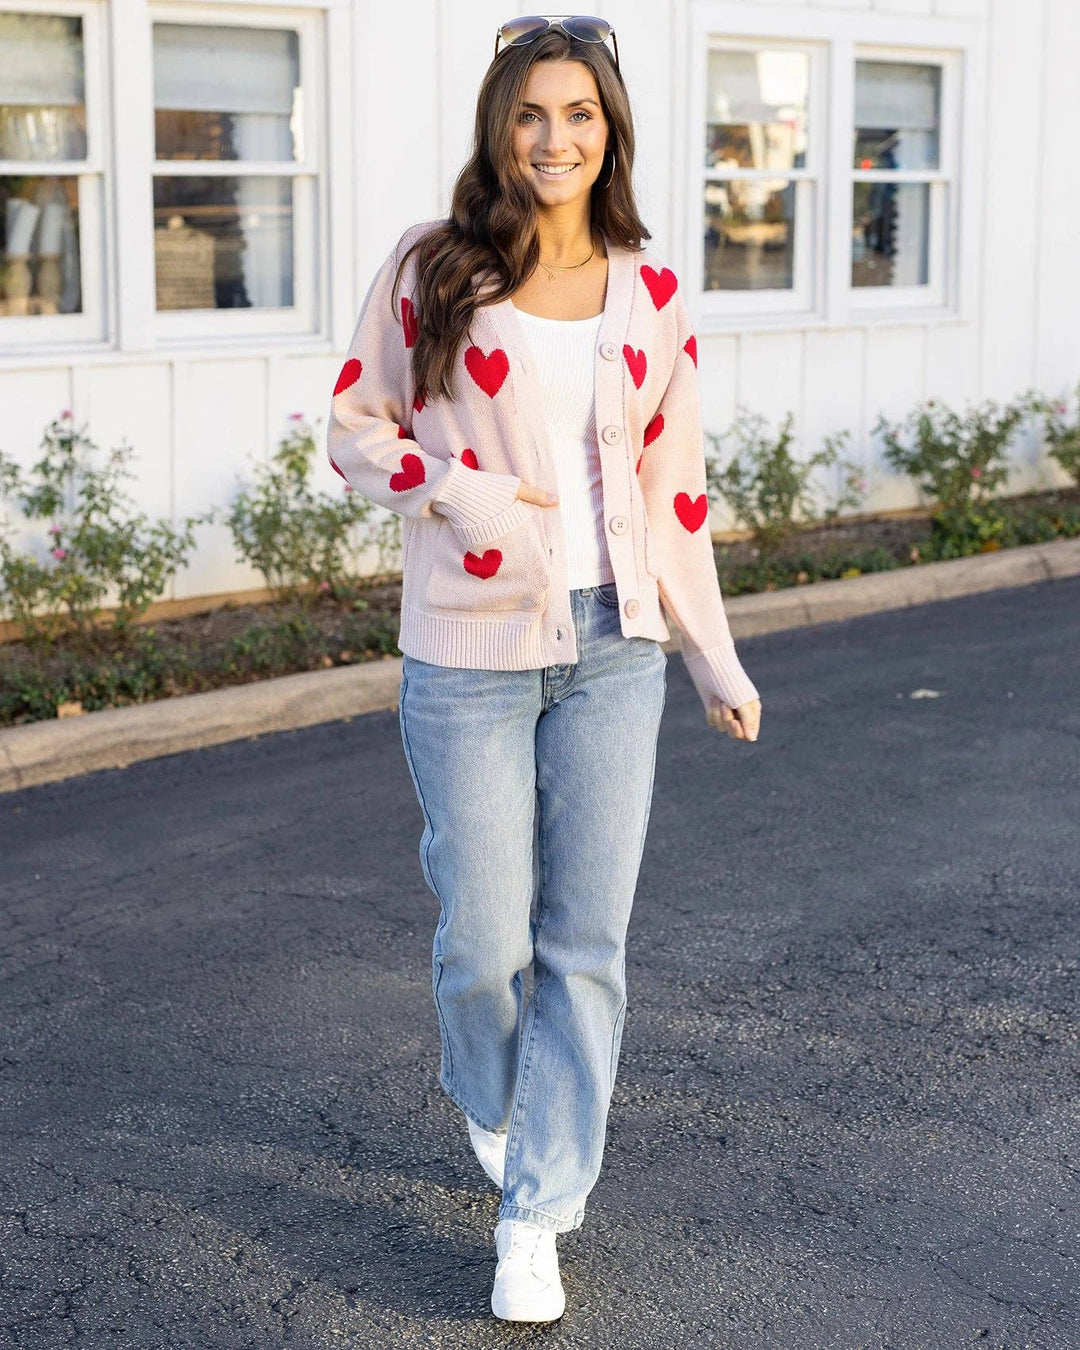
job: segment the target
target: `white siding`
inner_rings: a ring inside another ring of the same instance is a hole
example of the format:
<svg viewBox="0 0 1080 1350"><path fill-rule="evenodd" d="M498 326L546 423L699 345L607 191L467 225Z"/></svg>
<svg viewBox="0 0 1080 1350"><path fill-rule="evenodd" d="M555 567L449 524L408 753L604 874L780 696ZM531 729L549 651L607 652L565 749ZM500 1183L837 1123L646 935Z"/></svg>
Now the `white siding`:
<svg viewBox="0 0 1080 1350"><path fill-rule="evenodd" d="M372 274L404 226L445 212L454 180L472 143L474 102L506 0L477 0L464 12L448 0L417 0L391 7L355 0L332 10L330 69L333 106L327 109L331 302L324 337L308 343L251 342L210 350L30 354L0 351L1 448L31 464L47 420L69 406L103 446L127 439L138 453L133 493L141 509L174 518L225 505L255 457L266 459L296 410L323 420L345 343ZM740 403L778 421L789 408L796 413L805 454L818 448L824 436L845 427L853 434L848 454L866 466L873 488L869 509L904 507L918 500L909 482L891 476L869 431L881 411L898 418L922 397L1006 399L1031 385L1063 396L1080 376L1080 255L1073 226L1080 208L1080 182L1070 168L1080 109L1080 6L1070 0L836 0L743 0L746 12L892 16L895 24L972 23L987 47L987 78L978 123L965 128L966 146L983 164L975 198L963 202L982 228L968 318L700 334L700 367L706 428L725 431ZM638 135L637 189L653 245L680 271L699 208L695 186L684 181L690 0L613 0L604 10L616 27ZM177 581L173 598L256 587L260 578L234 558L227 528L221 524L201 529L197 561ZM1066 481L1030 441L1017 449L1011 491ZM320 462L321 482L333 491L340 480ZM722 529L731 522L717 509L712 523Z"/></svg>

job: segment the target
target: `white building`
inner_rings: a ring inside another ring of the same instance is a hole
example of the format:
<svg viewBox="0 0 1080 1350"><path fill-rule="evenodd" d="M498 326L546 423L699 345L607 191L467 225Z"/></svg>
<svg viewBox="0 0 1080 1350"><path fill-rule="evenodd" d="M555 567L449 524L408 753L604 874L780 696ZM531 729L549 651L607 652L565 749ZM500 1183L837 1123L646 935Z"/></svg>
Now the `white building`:
<svg viewBox="0 0 1080 1350"><path fill-rule="evenodd" d="M321 418L372 272L406 224L443 214L471 140L474 98L501 22L528 7L443 0L230 0L0 0L0 448L30 464L48 420L67 407L99 443L135 445L141 509L175 519L226 503L240 478L275 446L294 410ZM1063 397L1080 375L1080 181L1072 166L1080 114L1080 2L1064 0L613 0L602 9L615 28L638 133L637 190L653 244L677 271L697 322L706 428L724 431L741 403L775 420L790 408L808 451L828 432L848 428L874 488L866 510L915 505L911 483L888 475L870 431L879 411L898 418L923 397L1004 399L1031 385ZM224 525L203 527L198 555L170 592L177 598L257 589L260 577L236 560ZM1010 493L1063 483L1064 476L1032 440L1018 445ZM326 487L341 484L322 462Z"/></svg>

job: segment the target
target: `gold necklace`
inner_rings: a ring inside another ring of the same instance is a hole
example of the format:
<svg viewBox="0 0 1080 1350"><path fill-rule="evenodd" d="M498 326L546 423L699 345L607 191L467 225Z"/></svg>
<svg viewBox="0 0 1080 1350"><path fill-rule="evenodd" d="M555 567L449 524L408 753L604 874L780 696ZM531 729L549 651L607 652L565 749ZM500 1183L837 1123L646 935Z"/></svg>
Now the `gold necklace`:
<svg viewBox="0 0 1080 1350"><path fill-rule="evenodd" d="M549 273L549 281L554 281L556 278L552 267L557 271L575 270L587 264L595 254L595 243L594 243L589 255L580 263L572 265L549 265L538 259L540 263Z"/></svg>

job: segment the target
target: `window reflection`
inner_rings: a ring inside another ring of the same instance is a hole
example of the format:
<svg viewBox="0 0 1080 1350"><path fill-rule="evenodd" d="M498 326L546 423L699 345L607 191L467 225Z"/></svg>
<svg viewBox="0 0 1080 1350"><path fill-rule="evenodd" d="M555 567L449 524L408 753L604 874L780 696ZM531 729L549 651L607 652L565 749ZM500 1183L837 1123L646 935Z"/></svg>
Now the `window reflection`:
<svg viewBox="0 0 1080 1350"><path fill-rule="evenodd" d="M854 167L863 170L880 169L917 170L938 168L940 152L941 66L875 61L857 61L856 66L856 97Z"/></svg>
<svg viewBox="0 0 1080 1350"><path fill-rule="evenodd" d="M721 183L708 183L705 189L705 290L744 290L791 289L794 276L795 186L787 180L731 180Z"/></svg>
<svg viewBox="0 0 1080 1350"><path fill-rule="evenodd" d="M809 59L806 53L781 50L719 50L710 51L708 62L708 103L705 164L709 168L773 169L782 170L805 167L807 146L807 105L809 89Z"/></svg>
<svg viewBox="0 0 1080 1350"><path fill-rule="evenodd" d="M929 279L929 237L930 185L864 181L854 183L852 285L856 287L926 285Z"/></svg>
<svg viewBox="0 0 1080 1350"><path fill-rule="evenodd" d="M0 12L0 159L24 161L59 161L85 158L87 151L82 20L77 17Z"/></svg>
<svg viewBox="0 0 1080 1350"><path fill-rule="evenodd" d="M0 176L0 218L3 232L0 253L0 316L52 315L80 312L82 307L78 210L78 186L76 177L44 177Z"/></svg>
<svg viewBox="0 0 1080 1350"><path fill-rule="evenodd" d="M299 36L296 30L157 23L153 25L156 153L158 160L211 160L293 161L302 158Z"/></svg>
<svg viewBox="0 0 1080 1350"><path fill-rule="evenodd" d="M293 203L291 178L184 177L156 177L154 183L155 267L158 310L207 309L292 306L294 302L293 269Z"/></svg>

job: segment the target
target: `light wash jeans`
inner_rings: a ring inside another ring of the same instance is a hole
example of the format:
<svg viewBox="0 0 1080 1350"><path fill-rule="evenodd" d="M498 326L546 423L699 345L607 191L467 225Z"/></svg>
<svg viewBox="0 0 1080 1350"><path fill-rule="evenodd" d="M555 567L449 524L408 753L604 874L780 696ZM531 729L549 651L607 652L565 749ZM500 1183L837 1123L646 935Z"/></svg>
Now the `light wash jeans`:
<svg viewBox="0 0 1080 1350"><path fill-rule="evenodd" d="M406 757L426 825L419 846L423 877L441 904L433 945L433 990L441 1040L440 1086L467 1115L489 1131L509 1131L500 1218L526 1219L562 1233L582 1225L586 1198L599 1176L626 1007L625 941L650 811L658 732L666 696L667 654L655 639L621 636L615 583L570 591L580 659L574 664L508 671L447 667L404 656L399 718ZM523 972L533 960L533 994L523 1012Z"/></svg>

